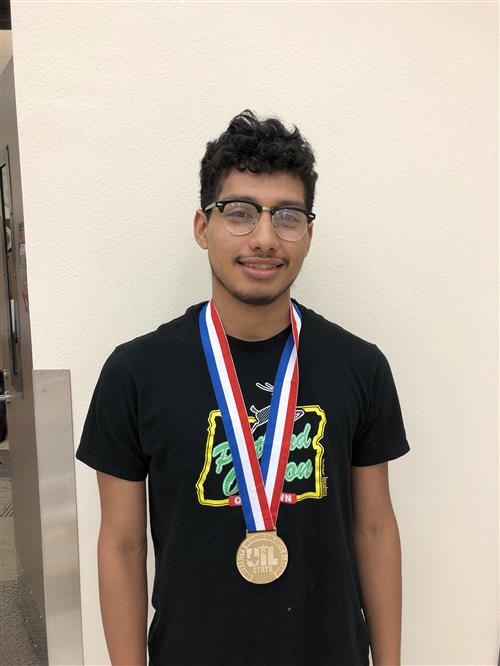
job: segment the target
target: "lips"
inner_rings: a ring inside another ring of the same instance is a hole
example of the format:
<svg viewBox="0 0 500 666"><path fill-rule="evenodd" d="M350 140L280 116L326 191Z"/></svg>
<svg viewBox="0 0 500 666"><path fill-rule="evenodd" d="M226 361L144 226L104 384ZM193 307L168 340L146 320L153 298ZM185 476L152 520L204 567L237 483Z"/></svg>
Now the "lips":
<svg viewBox="0 0 500 666"><path fill-rule="evenodd" d="M283 265L283 261L278 259L264 258L247 258L239 260L240 264L254 268L263 269L274 268Z"/></svg>
<svg viewBox="0 0 500 666"><path fill-rule="evenodd" d="M265 270L272 269L278 267L278 265L268 264L252 263L246 262L242 265L252 268L260 270Z"/></svg>
<svg viewBox="0 0 500 666"><path fill-rule="evenodd" d="M270 258L260 258L257 257L253 258L245 258L238 261L239 264L247 276L258 279L268 279L274 277L279 271L284 264L284 262L278 259Z"/></svg>

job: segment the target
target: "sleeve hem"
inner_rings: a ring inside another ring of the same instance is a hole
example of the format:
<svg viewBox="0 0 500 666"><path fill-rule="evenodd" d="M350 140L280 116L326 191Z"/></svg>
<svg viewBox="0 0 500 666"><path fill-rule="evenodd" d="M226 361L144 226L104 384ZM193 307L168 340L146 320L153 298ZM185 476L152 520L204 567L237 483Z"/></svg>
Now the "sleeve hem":
<svg viewBox="0 0 500 666"><path fill-rule="evenodd" d="M405 440L396 446L376 452L369 456L354 459L351 461L351 465L356 466L367 466L393 460L398 458L410 451L410 447L407 440Z"/></svg>
<svg viewBox="0 0 500 666"><path fill-rule="evenodd" d="M142 474L136 471L126 470L122 468L120 469L113 465L105 461L99 459L88 453L77 451L75 458L96 470L125 480L136 481L144 481L148 473Z"/></svg>

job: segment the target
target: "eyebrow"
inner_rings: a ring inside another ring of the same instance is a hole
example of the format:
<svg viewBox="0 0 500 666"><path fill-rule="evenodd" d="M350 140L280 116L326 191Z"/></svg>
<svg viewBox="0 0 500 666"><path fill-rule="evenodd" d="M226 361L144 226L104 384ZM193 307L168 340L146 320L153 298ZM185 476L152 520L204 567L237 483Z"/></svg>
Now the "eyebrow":
<svg viewBox="0 0 500 666"><path fill-rule="evenodd" d="M243 201L251 203L256 203L253 198L242 194L235 193L233 194L229 194L224 196L221 200L236 200ZM275 204L277 207L286 206L295 206L301 208L305 210L305 205L303 201L297 200L282 200Z"/></svg>

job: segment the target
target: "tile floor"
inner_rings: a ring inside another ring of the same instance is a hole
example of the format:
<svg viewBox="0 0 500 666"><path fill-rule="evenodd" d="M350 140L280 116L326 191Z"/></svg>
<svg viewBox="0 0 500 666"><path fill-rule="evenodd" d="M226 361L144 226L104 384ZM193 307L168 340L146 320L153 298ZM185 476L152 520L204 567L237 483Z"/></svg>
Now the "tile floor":
<svg viewBox="0 0 500 666"><path fill-rule="evenodd" d="M30 594L27 584L17 573L23 570L18 561L14 536L14 512L12 499L10 465L10 453L7 439L0 443L0 612L0 665L5 666L44 666L48 663L47 659L45 631L38 618L33 617L33 608L24 601Z"/></svg>

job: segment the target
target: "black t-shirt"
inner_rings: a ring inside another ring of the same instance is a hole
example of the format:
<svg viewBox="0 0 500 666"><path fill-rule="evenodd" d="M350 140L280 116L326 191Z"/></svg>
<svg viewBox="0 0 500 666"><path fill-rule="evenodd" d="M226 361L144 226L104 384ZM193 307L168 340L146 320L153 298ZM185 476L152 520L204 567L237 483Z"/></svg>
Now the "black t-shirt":
<svg viewBox="0 0 500 666"><path fill-rule="evenodd" d="M282 576L270 584L258 585L245 581L236 568L236 551L246 532L242 508L229 499L238 492L229 446L201 344L198 316L204 302L189 307L185 314L138 338L117 346L105 362L92 398L76 457L93 468L124 479L139 481L148 478L150 524L155 554L155 577L151 603L156 611L147 635L150 666L365 666L368 662L369 632L362 610L362 597L354 549L350 487L350 465L366 466L398 458L409 451L396 389L388 362L380 349L293 300L303 314L299 346L299 384L296 417L276 529L288 548L289 562ZM228 338L259 456L262 449L274 381L283 346L291 330L291 326L267 340L251 342Z"/></svg>

